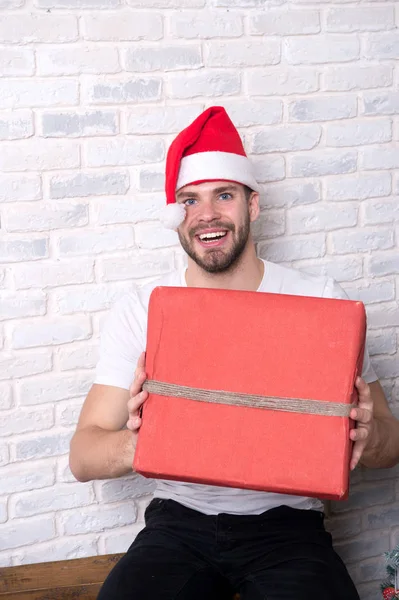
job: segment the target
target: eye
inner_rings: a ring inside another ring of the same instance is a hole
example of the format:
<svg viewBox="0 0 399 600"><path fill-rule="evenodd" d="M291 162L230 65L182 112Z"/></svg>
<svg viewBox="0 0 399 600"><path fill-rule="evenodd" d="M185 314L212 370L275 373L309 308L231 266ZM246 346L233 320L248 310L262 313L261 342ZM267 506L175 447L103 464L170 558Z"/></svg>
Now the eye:
<svg viewBox="0 0 399 600"><path fill-rule="evenodd" d="M232 195L228 193L224 193L219 196L219 198L222 200L228 200L232 198Z"/></svg>
<svg viewBox="0 0 399 600"><path fill-rule="evenodd" d="M195 205L193 204L197 201L193 198L189 198L185 200L184 203L185 206L190 206Z"/></svg>

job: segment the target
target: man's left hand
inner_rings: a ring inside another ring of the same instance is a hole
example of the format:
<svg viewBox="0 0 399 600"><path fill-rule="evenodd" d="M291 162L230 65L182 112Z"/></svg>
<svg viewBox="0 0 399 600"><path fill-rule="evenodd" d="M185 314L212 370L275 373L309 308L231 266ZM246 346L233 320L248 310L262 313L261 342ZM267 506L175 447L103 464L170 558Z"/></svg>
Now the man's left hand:
<svg viewBox="0 0 399 600"><path fill-rule="evenodd" d="M350 465L351 470L355 469L362 455L364 450L370 441L375 425L373 414L373 402L369 386L361 377L357 377L355 384L358 392L358 403L357 407L351 410L350 416L356 423L356 427L350 431L350 439L354 441L353 450Z"/></svg>

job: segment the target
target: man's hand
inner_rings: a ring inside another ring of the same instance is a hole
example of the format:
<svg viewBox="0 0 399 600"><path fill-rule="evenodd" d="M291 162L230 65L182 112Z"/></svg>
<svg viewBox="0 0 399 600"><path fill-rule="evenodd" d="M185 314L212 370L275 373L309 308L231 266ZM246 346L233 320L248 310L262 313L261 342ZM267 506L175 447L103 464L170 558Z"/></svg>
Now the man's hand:
<svg viewBox="0 0 399 600"><path fill-rule="evenodd" d="M355 469L360 460L364 450L370 441L372 436L373 430L375 425L373 415L373 402L369 386L361 377L357 377L355 384L358 392L358 406L352 409L350 416L356 423L356 428L351 430L350 435L350 439L354 441L353 450L350 465L351 470Z"/></svg>
<svg viewBox="0 0 399 600"><path fill-rule="evenodd" d="M130 398L128 402L128 410L129 414L127 423L126 424L127 427L137 438L137 434L142 422L141 415L140 417L141 408L148 396L148 392L141 389L146 378L145 367L145 354L144 352L140 355L135 372L134 379L130 389Z"/></svg>

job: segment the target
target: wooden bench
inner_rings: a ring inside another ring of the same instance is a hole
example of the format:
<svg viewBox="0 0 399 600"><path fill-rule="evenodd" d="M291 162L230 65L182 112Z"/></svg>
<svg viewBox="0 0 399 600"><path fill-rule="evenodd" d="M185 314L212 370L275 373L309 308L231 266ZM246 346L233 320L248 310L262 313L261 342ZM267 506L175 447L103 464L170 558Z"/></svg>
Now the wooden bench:
<svg viewBox="0 0 399 600"><path fill-rule="evenodd" d="M0 568L0 600L95 600L102 584L109 572L123 554L112 554L108 555L84 558L24 565L12 567ZM239 600L238 594L234 600Z"/></svg>

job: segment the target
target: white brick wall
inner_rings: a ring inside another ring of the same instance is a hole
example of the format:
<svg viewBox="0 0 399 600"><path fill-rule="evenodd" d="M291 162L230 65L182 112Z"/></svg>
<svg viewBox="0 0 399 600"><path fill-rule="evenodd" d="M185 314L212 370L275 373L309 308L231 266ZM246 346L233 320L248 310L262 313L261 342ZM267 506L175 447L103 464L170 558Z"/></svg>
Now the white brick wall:
<svg viewBox="0 0 399 600"><path fill-rule="evenodd" d="M0 349L0 463L2 467L0 486L0 565L76 557L125 549L142 526L143 509L153 485L139 477L84 485L75 483L67 467L66 452L81 403L91 382L97 353L99 327L110 304L131 286L173 269L182 260L175 234L161 229L156 216L163 203L163 168L166 149L173 136L209 104L222 103L239 126L263 187L261 218L254 228L262 256L317 273L329 273L368 305L371 353L394 413L399 414L399 241L399 85L399 5L393 0L319 0L45 0L0 0ZM335 507L330 526L364 600L376 599L383 568L382 552L398 541L399 469L376 472L360 470L354 475L351 501Z"/></svg>

